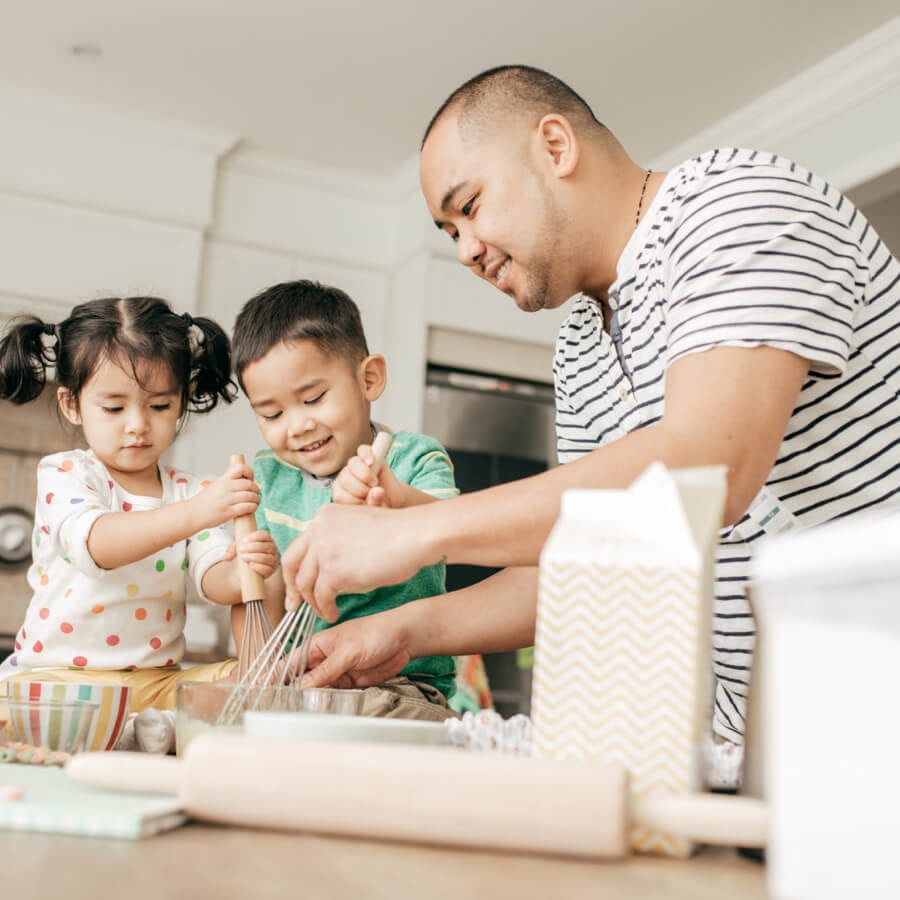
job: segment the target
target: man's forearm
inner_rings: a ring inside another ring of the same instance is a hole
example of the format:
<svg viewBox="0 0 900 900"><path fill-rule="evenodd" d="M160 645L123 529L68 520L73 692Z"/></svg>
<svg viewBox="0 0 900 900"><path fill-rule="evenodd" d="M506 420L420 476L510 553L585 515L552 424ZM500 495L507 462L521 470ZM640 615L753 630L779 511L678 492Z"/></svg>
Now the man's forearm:
<svg viewBox="0 0 900 900"><path fill-rule="evenodd" d="M686 453L679 453L669 448L659 428L651 425L578 460L529 478L445 501L436 507L429 506L408 511L419 519L413 528L428 545L428 561L493 566L534 566L552 527L559 515L561 494L567 489L582 488L620 489L629 486L652 461L661 459L672 467L700 464Z"/></svg>
<svg viewBox="0 0 900 900"><path fill-rule="evenodd" d="M417 517L410 538L426 549L419 556L435 561L500 566L534 566L559 512L561 495L566 489L625 489L655 460L673 468L723 464L728 470L728 494L725 505L724 524L737 522L769 475L810 364L806 360L784 351L763 347L753 349L719 348L678 360L667 372L665 416L652 425L633 431L579 459L530 478L467 495L433 506L407 511Z"/></svg>
<svg viewBox="0 0 900 900"><path fill-rule="evenodd" d="M530 646L534 640L537 593L537 568L525 567L506 569L472 586L456 592L415 601L395 611L411 657L497 652Z"/></svg>

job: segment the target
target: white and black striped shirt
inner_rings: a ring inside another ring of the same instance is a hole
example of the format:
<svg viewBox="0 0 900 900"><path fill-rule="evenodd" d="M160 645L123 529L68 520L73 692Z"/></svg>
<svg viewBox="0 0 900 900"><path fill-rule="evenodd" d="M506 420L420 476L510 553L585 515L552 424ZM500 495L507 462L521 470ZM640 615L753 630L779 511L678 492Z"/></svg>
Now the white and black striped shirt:
<svg viewBox="0 0 900 900"><path fill-rule="evenodd" d="M666 368L681 357L716 347L774 346L809 359L810 369L759 504L735 526L722 532L717 558L713 661L717 681L714 729L730 739L741 740L754 631L745 591L752 544L762 536L767 507L781 505L804 527L900 498L900 265L852 203L820 178L787 159L757 151L720 148L671 170L622 254L608 297L620 332L619 351L604 327L598 302L581 294L560 331L554 363L559 461L564 463L662 418Z"/></svg>

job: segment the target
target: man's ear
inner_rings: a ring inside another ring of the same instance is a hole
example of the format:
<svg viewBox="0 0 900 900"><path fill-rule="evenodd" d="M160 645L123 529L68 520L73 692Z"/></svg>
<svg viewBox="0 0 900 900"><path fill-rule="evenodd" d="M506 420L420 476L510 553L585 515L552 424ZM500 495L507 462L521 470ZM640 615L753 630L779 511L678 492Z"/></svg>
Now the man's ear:
<svg viewBox="0 0 900 900"><path fill-rule="evenodd" d="M560 179L572 174L578 163L580 152L580 143L568 118L561 114L552 113L543 117L539 123L535 132L540 156L549 163L552 173Z"/></svg>
<svg viewBox="0 0 900 900"><path fill-rule="evenodd" d="M72 424L78 426L82 424L77 402L70 390L64 387L57 388L57 398L59 407L66 419Z"/></svg>
<svg viewBox="0 0 900 900"><path fill-rule="evenodd" d="M379 354L371 354L359 363L358 376L366 398L370 402L376 401L382 394L386 386L386 362L383 356Z"/></svg>

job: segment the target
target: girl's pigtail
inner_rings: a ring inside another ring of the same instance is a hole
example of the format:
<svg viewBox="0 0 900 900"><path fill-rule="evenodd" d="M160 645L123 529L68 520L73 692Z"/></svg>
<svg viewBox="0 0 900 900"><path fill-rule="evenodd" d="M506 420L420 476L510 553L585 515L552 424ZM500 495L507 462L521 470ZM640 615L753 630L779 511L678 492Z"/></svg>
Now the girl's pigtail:
<svg viewBox="0 0 900 900"><path fill-rule="evenodd" d="M213 320L203 317L191 318L189 324L194 326L200 334L196 342L192 341L192 359L189 402L190 410L202 413L212 411L221 399L224 403L231 403L237 395L237 388L231 376L231 364L230 341L225 331Z"/></svg>
<svg viewBox="0 0 900 900"><path fill-rule="evenodd" d="M55 362L58 337L55 325L45 323L36 316L22 316L12 321L0 343L0 397L18 405L29 402L38 397L46 384L48 367ZM44 345L44 335L52 336L53 341L52 348Z"/></svg>

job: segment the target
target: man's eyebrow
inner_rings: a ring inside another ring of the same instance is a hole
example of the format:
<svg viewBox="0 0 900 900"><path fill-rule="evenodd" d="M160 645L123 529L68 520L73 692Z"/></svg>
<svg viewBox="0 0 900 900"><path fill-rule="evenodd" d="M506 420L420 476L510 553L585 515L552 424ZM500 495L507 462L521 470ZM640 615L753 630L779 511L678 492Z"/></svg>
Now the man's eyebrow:
<svg viewBox="0 0 900 900"><path fill-rule="evenodd" d="M442 199L440 209L445 212L453 200L457 192L461 190L467 183L464 181L452 186L444 195Z"/></svg>
<svg viewBox="0 0 900 900"><path fill-rule="evenodd" d="M455 196L467 183L465 181L456 184L447 190L442 199L440 209L445 212L453 201ZM442 231L445 223L439 220L434 220L435 226Z"/></svg>

